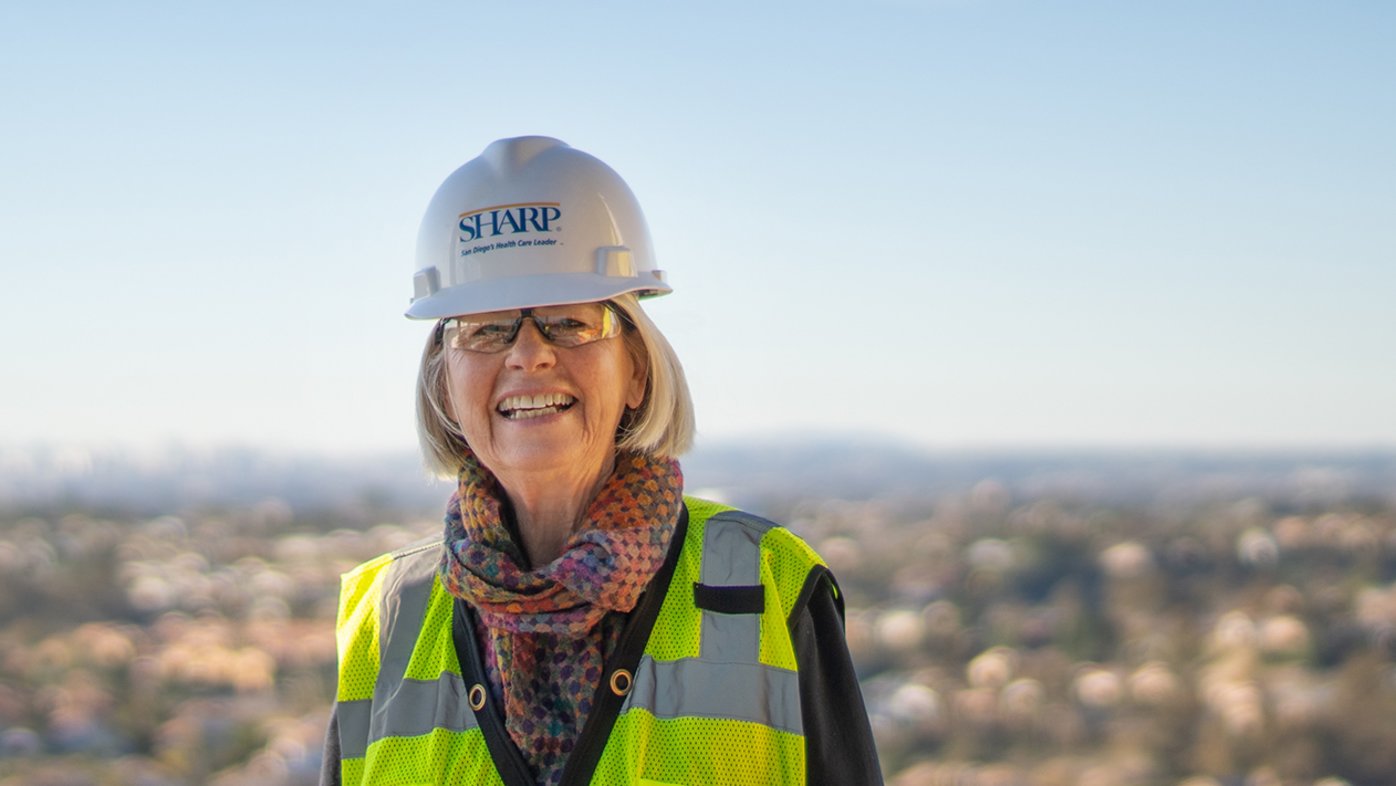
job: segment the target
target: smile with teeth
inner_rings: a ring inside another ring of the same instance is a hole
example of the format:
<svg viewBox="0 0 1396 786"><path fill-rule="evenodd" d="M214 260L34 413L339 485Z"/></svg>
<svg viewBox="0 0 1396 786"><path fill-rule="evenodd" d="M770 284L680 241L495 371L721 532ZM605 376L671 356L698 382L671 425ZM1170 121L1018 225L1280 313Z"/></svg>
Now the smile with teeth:
<svg viewBox="0 0 1396 786"><path fill-rule="evenodd" d="M522 395L510 396L501 401L496 408L506 419L517 420L540 417L564 411L575 403L575 398L562 393L544 393L536 395Z"/></svg>

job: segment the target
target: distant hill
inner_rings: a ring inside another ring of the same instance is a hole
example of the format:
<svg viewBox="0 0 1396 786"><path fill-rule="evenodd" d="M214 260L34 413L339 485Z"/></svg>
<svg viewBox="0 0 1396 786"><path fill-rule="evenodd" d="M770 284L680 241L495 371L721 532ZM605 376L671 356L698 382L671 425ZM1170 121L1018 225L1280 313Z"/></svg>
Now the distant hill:
<svg viewBox="0 0 1396 786"><path fill-rule="evenodd" d="M965 493L984 483L1018 500L1054 495L1094 502L1142 503L1259 496L1294 505L1320 505L1360 498L1396 499L1396 450L1309 452L1126 451L1122 450L929 452L902 444L831 439L717 443L703 446L683 460L687 488L760 509L804 498L928 498ZM435 512L449 495L450 483L427 478L415 453L350 456L273 453L241 448L205 450L172 447L161 451L85 450L39 447L26 449L0 448L0 508L16 509L70 505L155 513L195 506L233 506L275 499L297 510L332 509L350 504L394 510Z"/></svg>
<svg viewBox="0 0 1396 786"><path fill-rule="evenodd" d="M761 444L729 444L698 452L683 463L691 485L710 485L747 498L753 495L781 499L810 494L855 499L876 497L919 498L964 493L987 481L1015 498L1066 497L1092 502L1138 503L1174 500L1183 501L1259 496L1296 504L1322 504L1362 497L1396 498L1396 450L1358 452L1235 452L1167 450L1067 450L930 452L893 444L828 441L788 442Z"/></svg>

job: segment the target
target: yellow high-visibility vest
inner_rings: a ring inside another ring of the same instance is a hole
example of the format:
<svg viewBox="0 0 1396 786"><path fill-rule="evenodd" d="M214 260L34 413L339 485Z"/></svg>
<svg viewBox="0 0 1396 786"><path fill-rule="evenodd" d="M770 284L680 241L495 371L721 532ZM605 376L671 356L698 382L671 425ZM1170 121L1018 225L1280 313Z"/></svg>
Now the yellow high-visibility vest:
<svg viewBox="0 0 1396 786"><path fill-rule="evenodd" d="M805 783L805 749L796 658L788 622L793 609L829 574L820 557L793 533L768 521L710 502L687 497L675 536L680 541L634 611L604 673L582 733L564 771L563 784L617 784L758 786ZM343 576L338 623L339 680L334 714L339 734L342 784L517 784L529 777L491 702L472 628L437 576L442 544L440 538L373 559Z"/></svg>

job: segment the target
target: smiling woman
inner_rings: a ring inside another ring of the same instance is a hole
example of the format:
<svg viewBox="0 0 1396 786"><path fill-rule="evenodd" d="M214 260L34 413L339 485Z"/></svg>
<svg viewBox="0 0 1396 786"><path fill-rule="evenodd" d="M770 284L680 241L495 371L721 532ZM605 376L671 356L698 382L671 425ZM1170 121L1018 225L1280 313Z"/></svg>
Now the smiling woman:
<svg viewBox="0 0 1396 786"><path fill-rule="evenodd" d="M605 164L552 138L502 139L447 178L430 204L419 235L415 294L407 316L436 321L422 354L418 383L418 432L429 468L458 482L446 509L444 535L367 562L344 576L338 624L339 681L321 783L658 784L873 784L882 782L865 711L843 637L843 598L822 559L788 530L749 514L685 495L678 458L693 440L693 410L681 366L668 342L640 308L639 298L670 292L654 261L643 216L626 184Z"/></svg>
<svg viewBox="0 0 1396 786"><path fill-rule="evenodd" d="M554 326L538 330L540 315L473 317L445 329L446 386L450 393L449 415L478 460L500 479L515 504L512 513L531 564L547 564L558 556L580 513L576 508L595 497L602 481L614 471L617 432L624 412L638 410L643 400L646 376L643 352L632 341L617 341L620 321L608 305L589 303L551 308L548 315ZM604 324L618 325L608 336Z"/></svg>

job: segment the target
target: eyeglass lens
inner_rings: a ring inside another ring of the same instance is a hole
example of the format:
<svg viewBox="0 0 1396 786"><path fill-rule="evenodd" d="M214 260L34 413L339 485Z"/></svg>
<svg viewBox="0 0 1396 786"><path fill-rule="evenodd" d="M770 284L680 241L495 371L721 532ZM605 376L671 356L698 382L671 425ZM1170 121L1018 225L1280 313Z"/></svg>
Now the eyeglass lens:
<svg viewBox="0 0 1396 786"><path fill-rule="evenodd" d="M451 318L443 322L443 338L447 346L479 352L499 352L512 345L522 327L524 319L530 319L545 339L560 346L573 347L611 337L620 332L620 321L611 307L598 303L528 309L511 312L496 312Z"/></svg>

